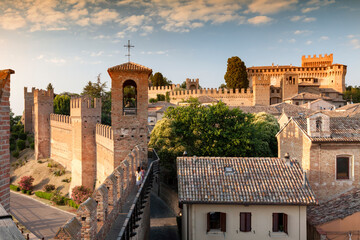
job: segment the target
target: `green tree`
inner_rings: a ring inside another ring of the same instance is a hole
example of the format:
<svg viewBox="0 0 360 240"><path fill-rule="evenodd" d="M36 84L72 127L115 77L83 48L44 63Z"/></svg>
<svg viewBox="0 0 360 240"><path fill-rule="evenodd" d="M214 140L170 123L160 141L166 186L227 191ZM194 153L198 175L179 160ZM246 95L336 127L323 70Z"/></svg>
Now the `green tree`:
<svg viewBox="0 0 360 240"><path fill-rule="evenodd" d="M185 89L186 89L186 81L184 81L180 84L180 88Z"/></svg>
<svg viewBox="0 0 360 240"><path fill-rule="evenodd" d="M166 86L167 84L167 83L163 76L160 72L157 72L150 78L153 86Z"/></svg>
<svg viewBox="0 0 360 240"><path fill-rule="evenodd" d="M66 95L57 95L54 99L54 103L53 108L54 106L54 112L55 114L70 115L70 96Z"/></svg>
<svg viewBox="0 0 360 240"><path fill-rule="evenodd" d="M344 99L347 101L352 101L354 103L359 103L360 101L360 87L356 86L347 86L345 91L344 94Z"/></svg>
<svg viewBox="0 0 360 240"><path fill-rule="evenodd" d="M174 178L176 174L174 175L176 168L175 164L176 156L181 156L185 149L189 156L219 156L228 157L235 156L239 157L252 156L276 156L277 146L275 135L279 129L278 125L275 118L265 113L255 115L251 114L246 114L238 109L234 109L230 110L224 103L220 102L215 105L205 107L200 105L196 98L193 98L188 101L191 105L184 107L169 107L162 121L158 122L152 132L149 145L157 150L163 165L169 170L168 178Z"/></svg>
<svg viewBox="0 0 360 240"><path fill-rule="evenodd" d="M50 82L47 86L47 90L53 90L53 87L51 83Z"/></svg>
<svg viewBox="0 0 360 240"><path fill-rule="evenodd" d="M226 84L222 83L219 87L219 89L226 89L227 88Z"/></svg>
<svg viewBox="0 0 360 240"><path fill-rule="evenodd" d="M90 81L87 84L83 89L83 91L81 95L86 95L91 97L92 98L101 98L102 102L102 111L101 120L102 124L111 125L111 91L109 92L106 91L107 85L106 87L106 82L102 83L101 80L101 74L98 74L97 79L98 80L94 83Z"/></svg>
<svg viewBox="0 0 360 240"><path fill-rule="evenodd" d="M235 56L228 59L227 64L227 71L224 77L227 87L232 89L239 88L248 88L249 84L249 82L247 76L246 68L245 64L239 57Z"/></svg>

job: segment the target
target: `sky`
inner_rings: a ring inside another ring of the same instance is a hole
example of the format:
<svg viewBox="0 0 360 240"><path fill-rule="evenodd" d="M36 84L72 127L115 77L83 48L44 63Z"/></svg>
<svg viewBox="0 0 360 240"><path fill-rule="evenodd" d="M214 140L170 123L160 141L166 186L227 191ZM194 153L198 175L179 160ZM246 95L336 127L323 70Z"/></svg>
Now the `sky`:
<svg viewBox="0 0 360 240"><path fill-rule="evenodd" d="M228 58L238 56L244 61L247 67L256 66L265 66L273 64L301 66L301 55L326 54L334 53L334 63L344 64L348 66L346 85L360 85L360 1L356 0L190 0L125 0L119 1L99 0L0 0L0 69L14 69L15 73L11 78L11 108L17 115L22 114L24 103L24 87L45 89L49 82L55 87L55 93L70 92L80 93L88 81L95 81L99 73L109 88L111 83L107 68L127 62L127 49L123 47L129 39L135 47L131 49L131 61L153 69L153 73L160 72L174 83L181 83L187 78L199 78L201 87L216 88L223 82Z"/></svg>

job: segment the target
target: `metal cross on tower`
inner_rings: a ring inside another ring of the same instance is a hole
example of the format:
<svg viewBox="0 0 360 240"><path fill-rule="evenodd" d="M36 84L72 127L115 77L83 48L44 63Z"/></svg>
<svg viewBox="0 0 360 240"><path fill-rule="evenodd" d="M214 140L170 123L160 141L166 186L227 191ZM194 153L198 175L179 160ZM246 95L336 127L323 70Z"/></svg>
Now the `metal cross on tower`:
<svg viewBox="0 0 360 240"><path fill-rule="evenodd" d="M124 56L127 56L128 58L129 63L130 61L130 50L133 46L134 48L134 46L130 44L130 40L128 40L128 44L123 46L127 48L128 48L128 54Z"/></svg>

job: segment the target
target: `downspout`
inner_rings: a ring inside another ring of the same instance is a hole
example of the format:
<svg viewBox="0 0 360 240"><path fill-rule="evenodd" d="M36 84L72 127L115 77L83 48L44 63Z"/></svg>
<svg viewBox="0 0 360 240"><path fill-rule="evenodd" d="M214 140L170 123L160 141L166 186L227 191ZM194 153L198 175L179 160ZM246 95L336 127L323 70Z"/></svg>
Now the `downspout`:
<svg viewBox="0 0 360 240"><path fill-rule="evenodd" d="M189 230L190 232L189 227L189 204L186 204L187 214L186 216L187 220L186 219L187 225L187 240L191 240L189 238Z"/></svg>

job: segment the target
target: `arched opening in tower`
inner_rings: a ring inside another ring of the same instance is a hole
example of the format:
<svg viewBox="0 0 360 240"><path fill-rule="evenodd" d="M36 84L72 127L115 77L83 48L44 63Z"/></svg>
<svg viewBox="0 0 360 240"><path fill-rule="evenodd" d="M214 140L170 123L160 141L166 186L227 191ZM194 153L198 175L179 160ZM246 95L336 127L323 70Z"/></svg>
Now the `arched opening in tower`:
<svg viewBox="0 0 360 240"><path fill-rule="evenodd" d="M137 86L134 80L126 80L123 85L123 115L136 115L137 113Z"/></svg>

